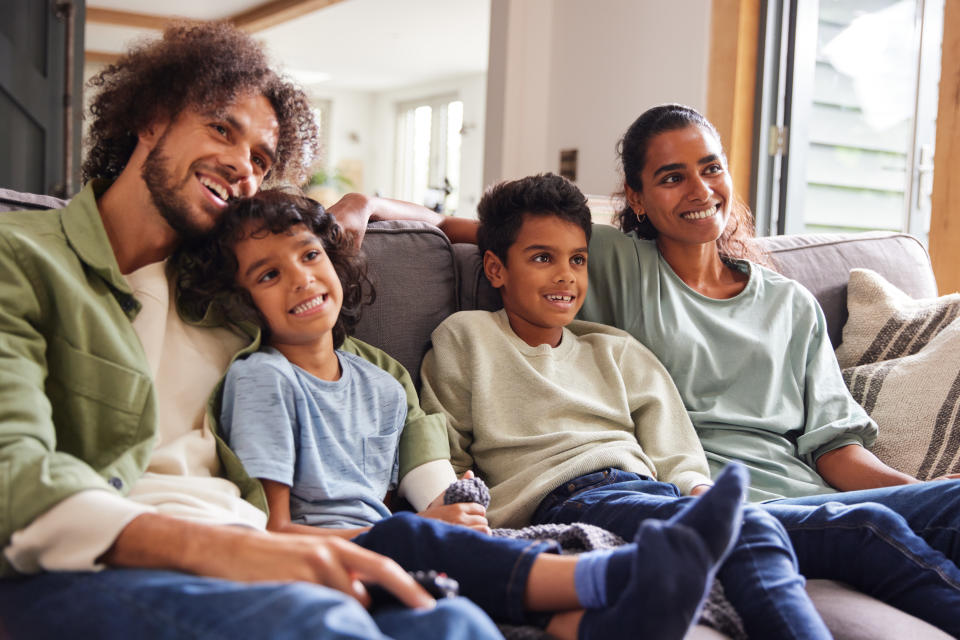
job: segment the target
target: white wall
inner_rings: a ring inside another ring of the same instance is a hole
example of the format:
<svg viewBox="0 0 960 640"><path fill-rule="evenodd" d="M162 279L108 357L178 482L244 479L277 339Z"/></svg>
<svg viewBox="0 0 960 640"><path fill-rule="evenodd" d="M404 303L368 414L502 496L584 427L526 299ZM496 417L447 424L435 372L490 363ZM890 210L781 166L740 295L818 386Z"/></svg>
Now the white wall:
<svg viewBox="0 0 960 640"><path fill-rule="evenodd" d="M394 196L394 176L396 161L396 121L398 104L441 95L456 95L464 104L463 120L465 132L462 138L462 149L460 185L460 209L456 215L475 217L475 208L483 189L482 173L483 169L486 92L486 74L481 73L451 78L427 84L411 86L375 94L373 101L373 135L377 142L366 192L390 197Z"/></svg>
<svg viewBox="0 0 960 640"><path fill-rule="evenodd" d="M554 0L491 0L490 48L488 74L486 154L484 168L484 183L488 185L509 177L518 177L546 170L547 124L553 106L550 102L553 26Z"/></svg>
<svg viewBox="0 0 960 640"><path fill-rule="evenodd" d="M372 132L374 125L374 105L375 97L372 93L345 89L325 88L321 85L309 88L310 99L330 101L330 115L327 132L326 147L322 151L322 164L329 169L337 168L339 164L345 161L359 161L363 169L363 175L353 189L370 194L370 189L372 170L377 158L378 142Z"/></svg>
<svg viewBox="0 0 960 640"><path fill-rule="evenodd" d="M615 145L630 123L645 109L663 102L682 102L702 111L706 110L710 22L710 0L634 1L630 0L493 0L491 10L491 49L488 76L488 154L484 179L488 183L541 171L558 171L560 149L579 149L577 183L585 192L606 195L617 190Z"/></svg>

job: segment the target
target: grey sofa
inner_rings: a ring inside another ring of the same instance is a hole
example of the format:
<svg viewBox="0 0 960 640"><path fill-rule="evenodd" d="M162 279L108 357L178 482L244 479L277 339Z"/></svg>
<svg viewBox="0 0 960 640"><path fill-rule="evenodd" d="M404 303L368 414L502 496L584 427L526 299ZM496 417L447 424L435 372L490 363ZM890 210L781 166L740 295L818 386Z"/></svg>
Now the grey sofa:
<svg viewBox="0 0 960 640"><path fill-rule="evenodd" d="M447 316L461 309L497 309L500 305L499 297L483 277L478 252L473 245L451 245L440 231L423 223L372 223L364 242L378 296L372 306L364 312L356 336L387 351L405 365L419 385L419 364L429 345L430 332ZM836 236L809 235L766 238L762 240L784 274L798 280L812 291L826 312L831 339L837 346L846 317L846 284L850 267L870 267L914 297L936 296L936 286L927 254L915 239L901 234L865 234ZM946 638L950 637L925 623L837 583L813 579L807 588L837 639L865 640ZM62 200L0 189L0 211L19 209L43 209L62 205ZM689 637L702 640L723 638L722 634L698 625Z"/></svg>
<svg viewBox="0 0 960 640"><path fill-rule="evenodd" d="M365 310L356 336L383 349L403 363L419 385L419 364L429 345L429 334L446 316L458 310L475 309L495 310L501 306L498 294L484 278L479 253L474 245L450 245L440 231L427 224L386 222L370 225L364 243L378 297L370 309ZM809 288L824 309L833 346L838 346L846 318L846 286L851 267L871 268L914 297L932 297L938 293L927 253L915 238L902 234L872 233L866 234L780 236L760 239L781 272ZM858 640L933 639L951 637L932 626L840 584L824 580L810 580L807 588L836 639ZM709 628L698 625L689 636L698 640L717 639L726 637Z"/></svg>

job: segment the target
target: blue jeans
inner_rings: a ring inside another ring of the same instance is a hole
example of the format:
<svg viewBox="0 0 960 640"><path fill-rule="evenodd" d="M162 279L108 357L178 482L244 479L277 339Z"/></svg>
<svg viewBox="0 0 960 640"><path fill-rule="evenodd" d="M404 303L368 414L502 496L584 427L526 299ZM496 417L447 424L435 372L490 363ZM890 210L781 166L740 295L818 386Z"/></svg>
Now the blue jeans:
<svg viewBox="0 0 960 640"><path fill-rule="evenodd" d="M831 637L806 593L790 542L782 526L763 510L748 505L744 512L741 533L734 548L717 574L729 599L740 615L748 636L758 638L827 638ZM602 527L631 540L641 522L649 518L666 520L695 498L681 497L676 486L614 469L607 469L576 478L557 488L542 501L532 519L532 524L584 522Z"/></svg>
<svg viewBox="0 0 960 640"><path fill-rule="evenodd" d="M846 505L836 502L828 502L818 507L778 503L757 504L777 519L787 531L793 544L801 571L807 578L825 578L841 581L938 627L955 637L960 637L960 571L952 561L913 532L903 517L881 504L869 503Z"/></svg>
<svg viewBox="0 0 960 640"><path fill-rule="evenodd" d="M441 571L460 582L460 593L477 604L497 621L515 624L543 623L542 617L527 615L524 610L524 598L530 570L537 555L546 551L559 552L559 546L553 542L496 538L459 526L421 517L409 512L401 512L378 522L369 531L354 538L353 541L363 547L391 558L408 571L431 570Z"/></svg>
<svg viewBox="0 0 960 640"><path fill-rule="evenodd" d="M303 582L247 584L168 571L131 569L110 569L99 572L60 572L0 580L0 637L13 639L112 638L179 639L186 638L226 640L236 638L280 640L321 639L372 639L391 638L417 640L431 637L454 638L458 640L503 638L490 619L473 604L462 598L442 600L434 610L391 608L370 614L351 597L328 588Z"/></svg>
<svg viewBox="0 0 960 640"><path fill-rule="evenodd" d="M778 590L795 595L797 580L784 560L792 545L800 572L807 577L840 580L930 623L958 638L960 631L960 571L953 562L912 531L906 519L881 504L867 503L847 506L833 501L819 506L800 506L786 500L754 506L745 512L744 527L738 545L718 574L730 601L736 607L750 636L767 637L788 633L782 626L758 633L752 628ZM616 470L605 470L577 478L554 491L542 502L534 517L537 522L559 522L586 521L614 531L622 536L630 534L644 517L668 518L683 502L675 486ZM926 508L933 513L934 493L926 489ZM805 614L805 605L788 615L794 615L792 625ZM758 598L749 588L754 581L754 591L771 592L770 597ZM769 615L772 623L786 614ZM769 530L770 515L778 527ZM790 536L784 550L782 534ZM932 535L943 531L930 527ZM801 638L806 634L793 628ZM922 508L925 501L914 500Z"/></svg>
<svg viewBox="0 0 960 640"><path fill-rule="evenodd" d="M929 546L943 553L955 563L960 566L960 480L950 480L855 491L790 498L772 501L764 504L818 506L831 501L849 505L869 502L881 504L903 517L911 530L926 541Z"/></svg>

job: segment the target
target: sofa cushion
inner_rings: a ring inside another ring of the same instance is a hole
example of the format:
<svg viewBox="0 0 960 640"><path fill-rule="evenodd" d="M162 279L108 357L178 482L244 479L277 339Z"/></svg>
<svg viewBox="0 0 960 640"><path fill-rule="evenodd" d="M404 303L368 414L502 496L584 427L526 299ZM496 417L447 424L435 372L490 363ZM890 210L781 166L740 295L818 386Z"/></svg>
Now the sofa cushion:
<svg viewBox="0 0 960 640"><path fill-rule="evenodd" d="M856 269L851 272L848 290L849 319L843 330L843 342L836 352L851 394L879 424L878 439L872 450L885 462L896 469L924 480L947 473L960 472L957 456L960 443L960 293L936 298L913 299L872 270Z"/></svg>
<svg viewBox="0 0 960 640"><path fill-rule="evenodd" d="M807 581L807 592L835 640L868 640L899 639L949 640L950 635L923 621L851 588L845 584L823 579Z"/></svg>
<svg viewBox="0 0 960 640"><path fill-rule="evenodd" d="M444 234L431 224L408 222L376 222L369 225L362 245L369 260L369 271L377 297L371 307L365 309L355 332L356 337L384 350L406 367L418 388L420 363L428 348L431 333L445 318L459 309L459 276L455 265L453 249Z"/></svg>

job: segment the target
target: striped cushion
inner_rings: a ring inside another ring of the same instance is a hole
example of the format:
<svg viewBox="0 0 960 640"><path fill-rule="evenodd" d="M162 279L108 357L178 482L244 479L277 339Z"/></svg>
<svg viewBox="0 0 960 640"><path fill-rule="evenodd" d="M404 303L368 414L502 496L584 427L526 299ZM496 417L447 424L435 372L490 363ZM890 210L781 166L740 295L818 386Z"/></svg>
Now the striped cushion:
<svg viewBox="0 0 960 640"><path fill-rule="evenodd" d="M843 340L836 353L852 395L879 424L879 435L872 451L890 466L921 479L929 479L943 474L960 472L960 316L960 294L913 300L873 271L855 268L851 272L848 290L849 319L843 329Z"/></svg>

